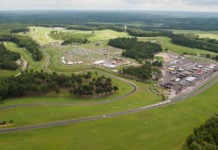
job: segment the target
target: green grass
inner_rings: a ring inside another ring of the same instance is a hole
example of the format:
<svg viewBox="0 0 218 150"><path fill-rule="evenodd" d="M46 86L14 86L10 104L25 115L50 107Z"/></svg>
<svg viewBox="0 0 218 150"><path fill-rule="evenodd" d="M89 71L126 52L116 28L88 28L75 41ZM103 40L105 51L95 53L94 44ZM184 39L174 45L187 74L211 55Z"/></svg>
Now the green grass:
<svg viewBox="0 0 218 150"><path fill-rule="evenodd" d="M56 40L49 36L49 33L52 31L56 31L56 29L54 28L38 27L32 26L28 28L30 28L30 32L27 34L30 36L34 39L39 43L48 44L51 42L55 42ZM98 30L100 31L95 31L94 35L90 36L88 39L92 42L109 40L114 38L121 37L129 37L129 35L127 33L123 32L119 32L111 30ZM90 34L93 32L91 31L72 30L69 30L63 29L59 31L66 32L72 32L76 34Z"/></svg>
<svg viewBox="0 0 218 150"><path fill-rule="evenodd" d="M14 71L6 70L1 70L0 68L0 78L4 77L13 76L14 76L19 73L19 70Z"/></svg>
<svg viewBox="0 0 218 150"><path fill-rule="evenodd" d="M82 70L87 69L88 69L93 66L90 66L81 64L71 65L66 65L62 63L61 58L63 55L63 53L59 50L61 49L55 48L48 48L46 49L47 53L51 56L51 63L49 67L50 70L58 72L73 72Z"/></svg>
<svg viewBox="0 0 218 150"><path fill-rule="evenodd" d="M41 70L45 62L44 63L45 59L45 57L42 61L38 62L33 60L30 53L27 51L26 50L26 49L18 47L17 45L11 42L7 42L5 45L8 50L19 53L21 55L21 59L26 60L29 64L29 69L37 70Z"/></svg>
<svg viewBox="0 0 218 150"><path fill-rule="evenodd" d="M186 34L191 33L197 35L199 35L200 38L207 38L214 39L218 40L218 31L207 31L193 30L170 30L172 31L176 34Z"/></svg>
<svg viewBox="0 0 218 150"><path fill-rule="evenodd" d="M141 83L136 83L140 88L136 93L130 96L119 101L102 105L90 106L47 106L21 107L3 111L2 110L0 114L0 118L4 120L12 119L16 122L16 126L35 124L40 123L60 120L76 118L107 113L115 112L125 110L158 102L162 99L150 91L148 85ZM29 98L10 100L6 100L4 104L0 105L0 107L6 106L14 104L25 103L28 101L28 103L35 102L87 102L85 103L96 101L101 101L122 95L127 92L131 90L131 87L121 82L116 81L120 89L119 93L115 94L110 97L99 99L79 100L74 98L66 97L67 98L61 97L42 97L37 100L37 97L33 98Z"/></svg>
<svg viewBox="0 0 218 150"><path fill-rule="evenodd" d="M166 37L140 37L139 40L144 41L154 40L158 40L162 45L162 46L164 49L168 49L170 51L180 54L184 53L195 54L201 54L205 55L207 54L216 55L216 53L211 52L204 50L191 48L183 46L182 46L175 44L172 43L170 38Z"/></svg>
<svg viewBox="0 0 218 150"><path fill-rule="evenodd" d="M127 149L166 150L185 150L186 148L185 143L186 137L192 133L193 128L197 127L213 114L217 112L218 102L216 91L218 87L218 83L216 85L207 91L197 96L186 101L177 103L177 104L143 112L113 118L81 123L77 124L30 131L6 134L2 134L0 138L0 146L6 149L43 149L97 149L102 149L106 150L115 149L123 150Z"/></svg>
<svg viewBox="0 0 218 150"><path fill-rule="evenodd" d="M87 122L71 125L21 132L15 133L1 134L0 139L0 147L7 149L38 149L42 150L53 149L97 149L101 150L114 149L124 149L168 150L186 150L185 142L186 138L191 134L193 128L197 127L213 114L217 112L218 105L217 92L218 84L205 92L186 101L160 108L122 116L113 118L109 118L96 121ZM134 82L138 85L139 89L136 93L119 101L103 105L89 106L53 106L23 107L2 111L0 114L0 120L14 120L15 126L29 125L54 121L77 118L115 112L131 109L159 102L162 98L149 91L149 85L137 82ZM72 98L66 95L63 97L31 97L7 100L4 104L0 104L0 107L16 104L39 102L82 102L86 103L90 102L103 101L108 98L94 99L88 99L90 100ZM51 65L49 69L68 74L76 70L83 70L87 66L78 66L74 67L62 65L60 61L61 54L59 50L54 48L47 48L46 50L51 56ZM189 48L177 45L171 43L169 38L165 37L160 37L148 38L139 38L144 41L155 39L162 43L163 47L180 54L186 52L190 53L209 54L215 54L202 50ZM95 36L89 38L94 44L94 42L103 40L105 45L107 40L118 37L127 37L127 33L121 33L110 30L104 30L100 31L96 31ZM35 27L31 27L31 31L35 28L34 32L29 33L39 42L43 40L47 44L54 40L44 34L54 30L51 28ZM109 97L112 98L123 94L130 91L131 87L124 83L115 79L112 81L120 87L120 92ZM76 31L79 33L83 32L86 33L89 31ZM12 43L11 47L14 47Z"/></svg>
<svg viewBox="0 0 218 150"><path fill-rule="evenodd" d="M53 39L49 36L49 32L57 30L55 28L35 27L31 26L33 27L29 27L31 31L27 34L30 36L40 44L46 44L46 48L45 50L51 57L51 64L49 67L50 70L60 72L77 71L94 67L93 65L85 65L87 64L81 65L65 65L61 62L61 58L63 55L63 50L65 54L66 53L69 52L75 47L71 45L57 47L53 47L49 45L50 42L54 42L57 41ZM130 36L127 33L123 32L118 32L111 30L101 30L99 31L95 31L95 33L88 38L91 42L91 43L81 45L81 48L94 50L106 48L104 47L107 46L108 40L119 37L126 37ZM93 31L89 31L71 30L62 29L59 31L71 33L72 31L74 34L83 35L90 35ZM98 42L101 41L101 45L97 47L95 46L96 42ZM84 58L80 60L83 61Z"/></svg>
<svg viewBox="0 0 218 150"><path fill-rule="evenodd" d="M129 35L127 33L123 32L119 32L111 30L102 30L98 31L95 31L95 36L94 36L88 39L91 41L103 41L112 39L120 37L129 37Z"/></svg>
<svg viewBox="0 0 218 150"><path fill-rule="evenodd" d="M45 45L51 43L49 42L54 42L57 40L52 39L49 35L50 32L55 30L52 28L40 27L30 26L29 29L30 27L30 32L26 35L29 35L31 37L40 44L44 44Z"/></svg>
<svg viewBox="0 0 218 150"><path fill-rule="evenodd" d="M112 80L113 84L119 87L119 91L116 93L106 97L98 98L87 98L89 99L76 98L71 96L68 91L63 91L62 89L61 93L57 94L53 93L47 94L51 96L39 96L32 97L16 98L8 99L4 101L4 104L1 104L0 107L17 104L28 103L46 102L82 102L86 103L89 102L93 102L102 101L117 97L125 94L129 92L132 88L129 84L114 78L112 78ZM109 76L105 74L98 73L98 76L104 75L105 76Z"/></svg>

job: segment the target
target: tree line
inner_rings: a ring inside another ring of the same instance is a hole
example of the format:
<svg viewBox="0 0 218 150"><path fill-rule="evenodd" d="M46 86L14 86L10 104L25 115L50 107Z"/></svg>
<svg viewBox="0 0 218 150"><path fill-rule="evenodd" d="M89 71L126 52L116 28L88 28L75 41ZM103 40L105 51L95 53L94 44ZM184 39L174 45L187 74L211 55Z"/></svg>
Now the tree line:
<svg viewBox="0 0 218 150"><path fill-rule="evenodd" d="M67 76L62 74L60 75L56 73L49 74L45 72L41 71L42 72L25 71L27 72L23 72L20 76L14 77L8 77L0 79L0 100L4 100L10 98L14 98L26 96L37 95L43 95L47 93L54 92L59 93L61 88L62 89L68 89L71 94L83 97L88 97L96 95L97 96L102 96L110 94L117 91L118 87L113 85L111 79L103 76L99 77L94 77L93 78L92 73L88 72L87 74L81 75L76 75L72 74L71 76Z"/></svg>
<svg viewBox="0 0 218 150"><path fill-rule="evenodd" d="M12 52L6 49L7 48L3 45L5 44L0 44L0 69L11 70L17 70L18 68L18 66L16 62L15 61L19 60L21 57L19 53Z"/></svg>
<svg viewBox="0 0 218 150"><path fill-rule="evenodd" d="M120 69L120 73L129 77L133 78L137 80L146 81L152 78L156 80L157 80L161 77L162 73L161 74L160 67L163 66L159 63L156 62L156 60L154 64L154 62L152 63L147 61L141 66L136 67L132 66L126 67L121 70ZM158 66L156 65L158 64Z"/></svg>
<svg viewBox="0 0 218 150"><path fill-rule="evenodd" d="M10 32L13 33L19 33L23 32L24 33L29 32L29 28L25 27L21 28L12 29Z"/></svg>
<svg viewBox="0 0 218 150"><path fill-rule="evenodd" d="M163 31L147 30L147 31L140 29L134 28L136 29L128 29L128 33L133 36L144 37L150 37L165 36L171 38L171 42L178 45L194 48L201 49L213 52L218 52L218 41L215 39L203 38L199 38L199 36L192 34L174 34L173 32L169 31Z"/></svg>
<svg viewBox="0 0 218 150"><path fill-rule="evenodd" d="M205 124L201 125L199 128L195 128L193 134L187 138L187 144L190 150L217 150L218 146L218 114L215 114L215 115L206 121Z"/></svg>
<svg viewBox="0 0 218 150"><path fill-rule="evenodd" d="M172 43L180 45L189 47L194 48L202 49L207 50L213 52L218 52L218 41L216 40L211 39L207 39L199 38L198 36L194 36L190 34L185 35L183 34L175 34L171 36L172 42Z"/></svg>
<svg viewBox="0 0 218 150"><path fill-rule="evenodd" d="M118 38L110 40L108 44L113 47L124 49L123 56L131 58L138 60L143 59L151 59L155 56L153 55L159 52L163 50L162 49L161 46L155 43L146 42L138 41L137 38Z"/></svg>
<svg viewBox="0 0 218 150"><path fill-rule="evenodd" d="M30 37L29 36L15 35L9 34L11 35L4 35L0 36L0 41L4 42L5 41L9 41L17 44L19 47L24 48L31 53L32 58L36 61L41 61L43 57L43 53L39 50L39 45Z"/></svg>
<svg viewBox="0 0 218 150"><path fill-rule="evenodd" d="M218 23L217 14L209 13L193 13L175 12L171 15L167 12L155 12L157 13L149 12L111 12L83 11L41 11L40 13L35 11L24 12L18 12L0 12L0 18L1 22L12 23L19 23L31 25L47 25L54 26L69 26L73 24L80 25L107 24L105 23L112 24L133 24L142 26L145 29L176 29L197 30L218 30Z"/></svg>
<svg viewBox="0 0 218 150"><path fill-rule="evenodd" d="M151 63L147 62L146 63L139 67L130 66L130 67L123 68L120 72L120 73L128 76L131 77L141 80L145 81L151 78L152 76L152 67Z"/></svg>
<svg viewBox="0 0 218 150"><path fill-rule="evenodd" d="M89 43L88 37L92 36L91 35L91 33L89 34L72 33L61 32L55 31L51 31L50 36L56 40L63 40L62 45L66 45L74 43L83 44Z"/></svg>

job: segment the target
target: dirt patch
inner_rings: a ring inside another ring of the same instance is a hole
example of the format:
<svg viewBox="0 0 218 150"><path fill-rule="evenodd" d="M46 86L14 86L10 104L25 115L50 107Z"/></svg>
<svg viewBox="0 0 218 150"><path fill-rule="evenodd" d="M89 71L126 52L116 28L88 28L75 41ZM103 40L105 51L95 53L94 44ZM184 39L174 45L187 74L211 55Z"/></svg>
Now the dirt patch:
<svg viewBox="0 0 218 150"><path fill-rule="evenodd" d="M4 125L0 125L0 128L11 127L9 126L14 126L14 124L6 124Z"/></svg>

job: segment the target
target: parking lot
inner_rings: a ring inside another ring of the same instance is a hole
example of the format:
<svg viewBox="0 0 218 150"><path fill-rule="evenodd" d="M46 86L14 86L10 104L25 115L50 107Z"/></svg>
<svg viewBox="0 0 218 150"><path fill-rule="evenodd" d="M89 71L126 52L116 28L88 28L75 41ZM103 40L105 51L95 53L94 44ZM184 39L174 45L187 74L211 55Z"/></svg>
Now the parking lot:
<svg viewBox="0 0 218 150"><path fill-rule="evenodd" d="M180 56L175 54L169 53L165 54L167 55L168 61L165 62L163 69L163 78L161 82L162 87L163 87L169 90L169 97L172 97L178 94L183 93L199 85L205 80L212 76L218 69L217 65L207 62L202 62L198 61L198 62L188 59L184 56Z"/></svg>

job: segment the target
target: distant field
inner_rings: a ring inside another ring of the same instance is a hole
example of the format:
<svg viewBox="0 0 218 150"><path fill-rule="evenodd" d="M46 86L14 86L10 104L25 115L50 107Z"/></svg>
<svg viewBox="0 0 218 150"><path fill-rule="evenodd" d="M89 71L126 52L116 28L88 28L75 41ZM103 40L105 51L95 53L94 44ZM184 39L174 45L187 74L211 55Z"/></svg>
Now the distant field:
<svg viewBox="0 0 218 150"><path fill-rule="evenodd" d="M45 61L45 57L42 61L38 62L33 60L30 53L25 49L23 48L18 47L17 45L11 42L9 42L4 45L6 46L8 50L15 52L20 53L22 59L27 61L29 64L29 69L37 70L41 70L43 66L43 62Z"/></svg>
<svg viewBox="0 0 218 150"><path fill-rule="evenodd" d="M65 65L61 62L61 58L64 54L63 51L66 52L70 53L70 51L72 51L74 46L73 45L59 46L53 47L48 44L57 40L52 39L49 35L51 31L72 32L76 34L90 34L93 32L91 31L71 30L67 30L63 28L55 28L35 27L30 27L30 33L27 34L30 36L40 44L46 44L46 46L45 50L51 57L51 64L49 67L50 70L55 71L63 72L67 71L76 71L89 68L92 66L86 65ZM101 30L99 31L95 31L93 35L88 38L91 43L86 44L82 44L80 47L83 49L96 50L105 48L107 46L107 42L111 39L119 37L126 37L130 36L127 33L123 32L119 32L111 30ZM101 45L97 47L96 48L95 44L100 41ZM90 56L95 56L91 54L90 54ZM102 57L99 59L103 59Z"/></svg>
<svg viewBox="0 0 218 150"><path fill-rule="evenodd" d="M91 31L72 30L67 30L63 28L63 29L41 27L32 27L34 26L30 27L30 31L28 35L29 35L39 43L42 43L47 44L51 42L55 42L57 40L55 40L49 36L49 33L52 31L72 32L76 33L85 34L90 34L93 32ZM94 32L94 35L89 38L88 38L91 42L96 41L103 41L119 37L129 37L129 35L127 33L123 32L119 32L111 30L99 30Z"/></svg>
<svg viewBox="0 0 218 150"><path fill-rule="evenodd" d="M185 34L189 33L193 33L194 34L199 35L200 38L209 38L218 40L218 31L207 31L193 30L170 30L177 34L185 33Z"/></svg>
<svg viewBox="0 0 218 150"><path fill-rule="evenodd" d="M163 47L164 48L169 50L170 51L180 54L184 53L195 54L205 54L203 55L207 54L216 55L216 53L211 52L204 50L191 48L183 46L182 46L175 44L172 43L170 38L166 37L139 37L140 40L144 41L157 40Z"/></svg>
<svg viewBox="0 0 218 150"><path fill-rule="evenodd" d="M81 69L82 68L87 69L85 68L90 68L90 66L84 65L66 65L62 64L61 59L62 55L63 57L63 51L62 53L61 49L65 51L68 50L70 51L72 48L70 50L70 46L64 46L60 47L52 48L49 46L46 50L49 54L51 57L51 62L50 69L55 71L59 71L63 72L64 71L73 70L77 71ZM162 44L163 48L170 50L179 54L185 53L198 54L207 54L216 55L216 53L211 52L204 50L196 49L182 46L178 45L172 43L170 38L166 37L140 37L139 39L143 41L156 40L160 43ZM108 45L107 44L108 40L111 39L119 37L130 37L127 33L123 32L119 32L111 30L102 30L98 31L95 31L93 35L88 38L92 42L90 43L81 45L81 48L96 50L98 47L95 46L96 42L101 41L102 45L101 47L103 48ZM35 39L41 41L42 39L46 43L48 43L56 41L52 39L49 35L50 32L55 30L65 32L72 32L82 34L90 34L93 32L91 31L72 30L68 30L61 28L54 28L34 27L30 27L31 30L30 35ZM185 31L184 29L184 32L192 32L190 31ZM194 32L198 32L196 31L191 31Z"/></svg>
<svg viewBox="0 0 218 150"><path fill-rule="evenodd" d="M103 41L112 39L120 37L131 37L127 34L129 33L122 32L119 32L111 30L101 30L99 31L95 31L95 36L91 37L90 40L91 41Z"/></svg>
<svg viewBox="0 0 218 150"><path fill-rule="evenodd" d="M43 27L36 27L32 26L28 28L30 28L30 32L26 35L32 36L31 37L40 44L47 44L51 42L55 42L57 40L52 39L49 35L50 32L54 30L55 29Z"/></svg>
<svg viewBox="0 0 218 150"><path fill-rule="evenodd" d="M26 60L29 64L29 69L33 69L35 71L40 71L44 66L46 62L46 59L44 55L44 57L40 62L34 61L32 58L30 53L23 48L18 47L17 45L11 42L7 42L5 45L7 49L11 51L20 53L21 57L21 59ZM13 75L13 76L19 73L19 70L15 71L1 70L0 71L0 77L5 77ZM37 39L39 40L42 38Z"/></svg>

